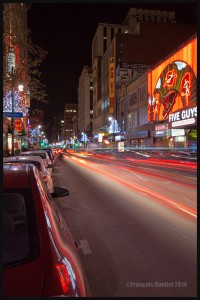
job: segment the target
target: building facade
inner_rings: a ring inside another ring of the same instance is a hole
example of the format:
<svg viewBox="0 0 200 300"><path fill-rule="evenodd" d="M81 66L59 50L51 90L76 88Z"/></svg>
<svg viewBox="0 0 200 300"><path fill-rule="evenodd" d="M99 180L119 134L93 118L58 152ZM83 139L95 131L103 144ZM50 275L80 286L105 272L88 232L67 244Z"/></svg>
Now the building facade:
<svg viewBox="0 0 200 300"><path fill-rule="evenodd" d="M153 23L164 22L169 24L176 22L175 17L175 13L170 11L170 12L154 10L142 9L131 8L127 14L122 24L115 24L99 23L97 30L92 41L92 59L93 81L93 133L95 137L102 129L106 125L102 123L101 117L102 119L101 109L105 107L106 103L102 103L102 97L101 93L102 89L105 90L105 87L101 88L101 84L102 80L101 71L102 63L101 61L103 56L106 52L109 48L114 37L118 34L125 36L126 34L131 35L140 36L140 22L143 21L148 23L152 22ZM140 61L139 64L146 64L146 61ZM131 60L130 63L134 63L134 60ZM123 53L123 48L119 50ZM125 60L121 62L129 63ZM131 49L130 44L127 48ZM117 66L115 60L115 69ZM116 51L113 48L112 52ZM102 71L105 73L105 69ZM114 52L112 55L115 56ZM105 116L102 117L105 119ZM115 54L118 55L118 53Z"/></svg>
<svg viewBox="0 0 200 300"><path fill-rule="evenodd" d="M3 128L3 148L5 153L6 151L13 155L19 151L27 142L27 124L28 108L30 104L30 97L28 85L29 79L28 75L27 44L27 7L26 3L4 3L3 6L3 77L3 111L4 115Z"/></svg>
<svg viewBox="0 0 200 300"><path fill-rule="evenodd" d="M127 117L125 114L125 109L127 112L127 102L124 100L127 94L127 87L130 82L133 82L151 66L155 64L182 43L195 33L196 27L192 25L188 25L172 23L169 24L165 23L158 24L154 23L140 22L139 27L139 35L129 34L116 34L107 50L101 59L101 96L100 101L102 110L97 113L100 115L98 124L100 125L99 132L101 135L104 128L104 135L110 125L108 120L111 116L117 124L118 131L124 136L124 132L128 129ZM162 39L163 33L165 31L165 38L159 47L155 41L156 40ZM146 87L139 93L146 94L146 100L147 98L147 92L142 92L148 88ZM171 34L172 30L176 37L177 38L171 38Z"/></svg>
<svg viewBox="0 0 200 300"><path fill-rule="evenodd" d="M195 34L173 51L160 62L144 71L142 75L135 79L126 86L126 91L121 98L124 103L122 107L126 118L126 133L123 137L126 147L151 147L173 149L197 148L197 38Z"/></svg>
<svg viewBox="0 0 200 300"><path fill-rule="evenodd" d="M92 74L93 80L93 134L97 134L101 126L101 58L108 48L112 40L117 33L123 33L128 32L129 26L125 25L115 24L99 23L95 34L92 41L92 68L93 76Z"/></svg>
<svg viewBox="0 0 200 300"><path fill-rule="evenodd" d="M67 103L65 104L64 113L64 139L66 143L71 143L71 139L72 139L74 135L73 126L73 120L72 120L74 116L78 114L78 104L74 103Z"/></svg>
<svg viewBox="0 0 200 300"><path fill-rule="evenodd" d="M89 66L84 66L84 67L81 74L79 79L78 94L78 113L79 111L78 115L78 129L79 133L83 133L83 134L87 135L88 139L90 136L91 138L93 126L92 128L93 112L93 86L92 73L91 68L87 67Z"/></svg>

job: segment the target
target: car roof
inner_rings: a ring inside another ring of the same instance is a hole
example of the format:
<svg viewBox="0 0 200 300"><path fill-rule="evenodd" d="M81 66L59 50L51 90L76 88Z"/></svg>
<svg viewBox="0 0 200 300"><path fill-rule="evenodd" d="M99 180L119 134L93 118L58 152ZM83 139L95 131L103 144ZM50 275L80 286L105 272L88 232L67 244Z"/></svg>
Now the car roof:
<svg viewBox="0 0 200 300"><path fill-rule="evenodd" d="M17 156L5 157L3 158L3 162L15 161L30 160L37 161L44 165L44 163L43 159L39 156L34 156L28 155L30 156Z"/></svg>
<svg viewBox="0 0 200 300"><path fill-rule="evenodd" d="M9 163L3 164L3 186L4 188L15 187L30 187L31 185L30 180L31 176L34 176L35 171L38 175L39 172L37 168L32 164L24 164L20 162L19 164L15 163Z"/></svg>
<svg viewBox="0 0 200 300"><path fill-rule="evenodd" d="M41 154L43 156L45 156L45 159L49 159L48 153L46 151L40 150L37 150L33 151L25 151L20 153L19 156L31 156L29 155L35 156L39 156ZM44 159L43 157L42 159Z"/></svg>
<svg viewBox="0 0 200 300"><path fill-rule="evenodd" d="M43 159L39 156L33 156L30 155L26 156L15 156L3 158L3 163L19 163L23 163L23 162L27 164L27 163L31 164L32 163L40 170L38 171L43 171L43 173L46 169L46 167Z"/></svg>
<svg viewBox="0 0 200 300"><path fill-rule="evenodd" d="M53 157L53 153L51 149L47 149L41 148L43 149L36 149L36 151L43 151L47 152L48 156L52 158Z"/></svg>
<svg viewBox="0 0 200 300"><path fill-rule="evenodd" d="M39 149L35 149L37 150L50 151L52 152L52 149L48 148L37 148Z"/></svg>
<svg viewBox="0 0 200 300"><path fill-rule="evenodd" d="M48 153L44 150L41 150L37 149L39 150L27 151L22 152L19 154L30 154L28 155L33 154L37 152L38 154L38 152L42 153L46 153L44 154Z"/></svg>

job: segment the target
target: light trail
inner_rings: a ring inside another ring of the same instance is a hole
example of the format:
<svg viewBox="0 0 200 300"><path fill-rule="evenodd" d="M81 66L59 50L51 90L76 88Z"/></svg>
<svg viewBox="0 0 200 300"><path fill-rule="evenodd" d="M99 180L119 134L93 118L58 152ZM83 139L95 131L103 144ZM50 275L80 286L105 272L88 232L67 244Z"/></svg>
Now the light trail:
<svg viewBox="0 0 200 300"><path fill-rule="evenodd" d="M129 189L132 190L136 191L140 193L146 194L149 196L153 197L153 200L158 199L156 200L162 201L162 205L164 203L168 205L168 207L172 207L176 209L176 210L196 219L197 217L197 211L188 206L182 204L174 200L168 198L164 196L146 188L132 183L127 182L127 181L117 177L105 171L100 170L88 165L88 163L87 162L72 156L71 159L80 164L84 164L84 167L95 172L108 177L108 178L118 182L119 183Z"/></svg>

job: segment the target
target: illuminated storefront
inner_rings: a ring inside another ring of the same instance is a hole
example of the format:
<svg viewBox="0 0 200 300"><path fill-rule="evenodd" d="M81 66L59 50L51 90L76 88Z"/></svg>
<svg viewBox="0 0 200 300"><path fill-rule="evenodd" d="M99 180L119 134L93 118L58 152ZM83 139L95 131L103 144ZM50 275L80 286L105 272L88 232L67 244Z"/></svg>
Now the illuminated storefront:
<svg viewBox="0 0 200 300"><path fill-rule="evenodd" d="M188 41L184 46L180 48L173 54L152 70L148 72L148 121L152 123L159 124L167 123L168 128L165 132L162 138L159 136L159 140L166 140L168 137L168 146L176 146L175 142L177 141L181 147L188 147L187 135L187 131L197 127L197 47L197 38L196 35ZM180 137L180 131L172 131L172 129L182 129ZM154 139L158 140L156 134Z"/></svg>

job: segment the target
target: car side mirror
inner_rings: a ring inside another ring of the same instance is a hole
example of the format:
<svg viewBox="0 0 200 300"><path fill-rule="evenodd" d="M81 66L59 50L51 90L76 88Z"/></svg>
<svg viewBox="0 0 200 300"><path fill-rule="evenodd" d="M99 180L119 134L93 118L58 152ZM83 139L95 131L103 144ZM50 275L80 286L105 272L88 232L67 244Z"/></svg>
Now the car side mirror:
<svg viewBox="0 0 200 300"><path fill-rule="evenodd" d="M69 189L61 187L54 187L54 191L55 192L51 193L52 198L56 198L60 197L69 196Z"/></svg>

